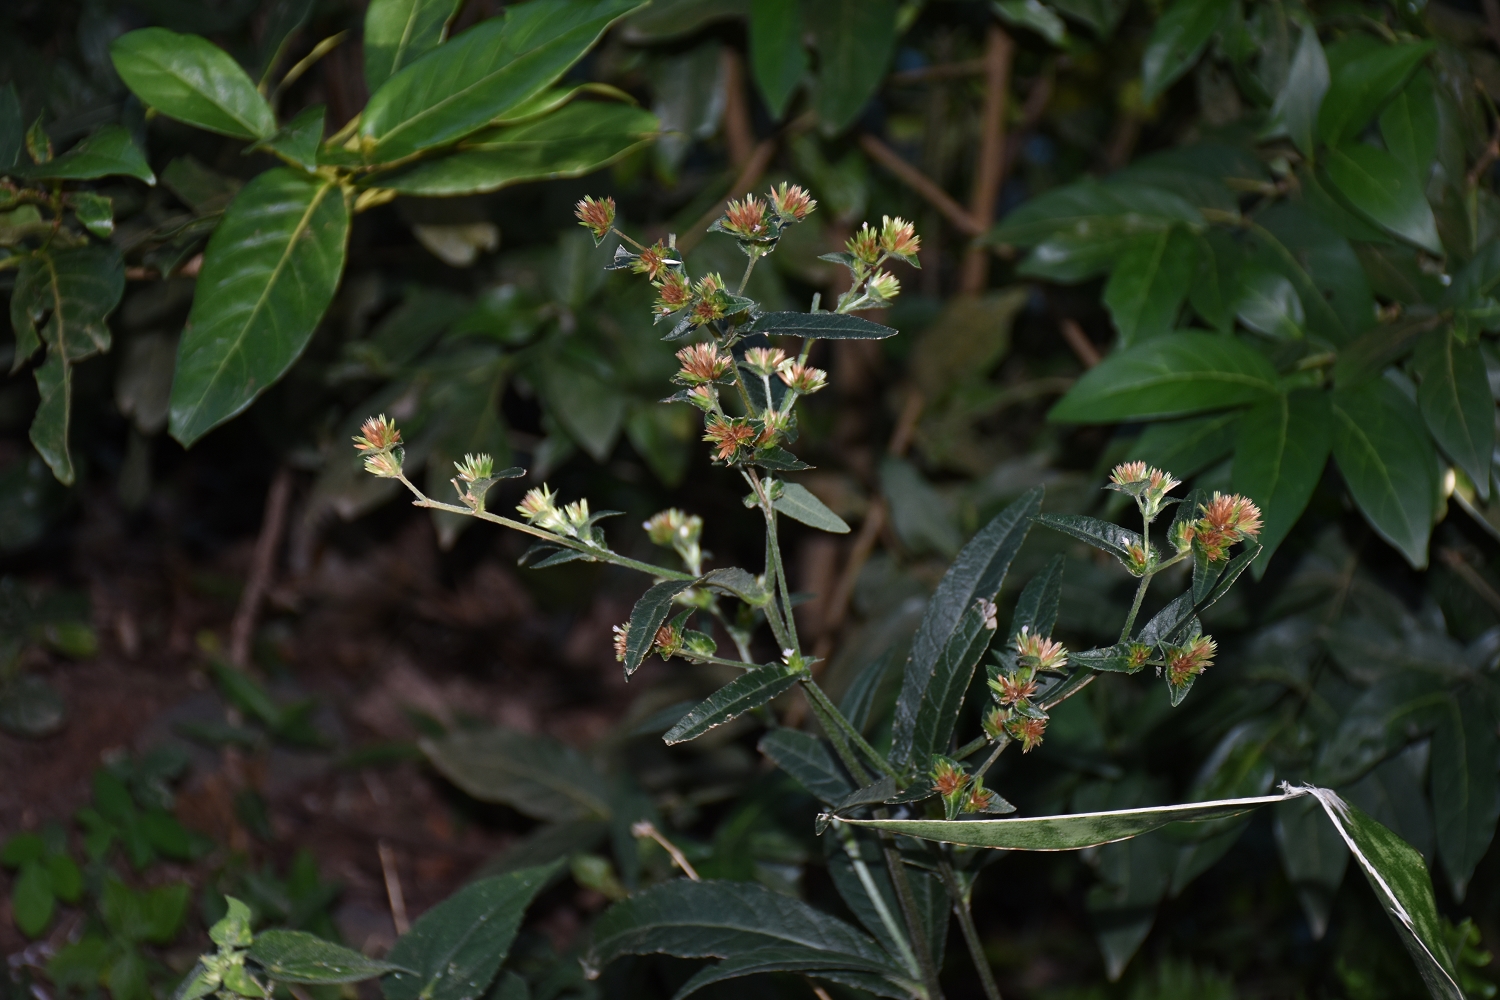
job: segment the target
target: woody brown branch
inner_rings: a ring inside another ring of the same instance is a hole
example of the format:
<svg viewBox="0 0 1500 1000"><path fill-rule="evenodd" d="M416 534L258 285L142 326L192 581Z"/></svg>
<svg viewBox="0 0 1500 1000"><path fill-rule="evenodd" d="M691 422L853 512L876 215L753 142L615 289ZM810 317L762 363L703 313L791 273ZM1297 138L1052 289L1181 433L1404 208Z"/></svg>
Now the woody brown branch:
<svg viewBox="0 0 1500 1000"><path fill-rule="evenodd" d="M1014 45L1007 33L993 24L987 34L985 58L985 95L981 118L981 140L968 213L979 233L984 232L992 223L1006 164L1005 149L1005 114ZM960 293L973 295L983 291L988 277L989 254L984 247L970 246L965 255L960 283Z"/></svg>

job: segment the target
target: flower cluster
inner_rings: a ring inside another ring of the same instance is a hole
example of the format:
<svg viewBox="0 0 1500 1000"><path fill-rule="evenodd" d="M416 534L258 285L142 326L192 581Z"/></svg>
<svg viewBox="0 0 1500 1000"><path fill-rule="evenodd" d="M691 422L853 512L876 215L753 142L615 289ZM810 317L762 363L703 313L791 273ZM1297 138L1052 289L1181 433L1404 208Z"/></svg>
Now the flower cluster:
<svg viewBox="0 0 1500 1000"><path fill-rule="evenodd" d="M366 471L381 478L401 478L404 452L400 430L383 414L365 420L358 435L353 438L356 449L365 454L364 462Z"/></svg>
<svg viewBox="0 0 1500 1000"><path fill-rule="evenodd" d="M933 754L928 776L933 791L941 797L947 819L952 820L965 813L984 813L992 811L1000 802L992 791L985 788L982 775L970 775L962 764L946 756Z"/></svg>
<svg viewBox="0 0 1500 1000"><path fill-rule="evenodd" d="M1112 472L1109 483L1106 488L1129 494L1136 500L1146 524L1150 524L1168 503L1173 502L1166 496L1181 483L1168 473L1139 461L1118 464Z"/></svg>
<svg viewBox="0 0 1500 1000"><path fill-rule="evenodd" d="M600 244L613 227L616 214L616 205L612 196L597 200L590 196L586 196L575 206L575 213L581 224L589 230L595 241L596 246Z"/></svg>
<svg viewBox="0 0 1500 1000"><path fill-rule="evenodd" d="M843 264L850 269L852 276L851 288L838 299L838 311L843 312L885 306L900 293L900 282L895 276L881 267L893 257L917 268L920 240L911 223L899 217L884 216L879 230L866 223L848 240L844 252L825 255L821 258Z"/></svg>
<svg viewBox="0 0 1500 1000"><path fill-rule="evenodd" d="M710 342L692 345L677 352L676 356L681 364L681 369L674 378L677 383L691 386L716 381L729 374L733 366L733 359L719 348L717 344Z"/></svg>
<svg viewBox="0 0 1500 1000"><path fill-rule="evenodd" d="M816 208L816 203L800 186L789 186L784 183L778 188L772 188L764 199L751 195L728 202L724 214L710 226L710 230L727 233L737 238L740 248L752 259L771 252L787 227L803 220Z"/></svg>
<svg viewBox="0 0 1500 1000"><path fill-rule="evenodd" d="M1192 544L1210 563L1226 560L1230 546L1259 536L1262 526L1262 517L1259 508L1247 498L1237 495L1226 495L1216 492L1208 503L1199 506L1199 518L1179 530L1178 537L1172 539L1174 545Z"/></svg>
<svg viewBox="0 0 1500 1000"><path fill-rule="evenodd" d="M1212 664L1217 649L1215 641L1209 636L1201 635L1192 639L1182 646L1169 648L1166 652L1166 678L1170 687L1175 690L1183 689Z"/></svg>
<svg viewBox="0 0 1500 1000"><path fill-rule="evenodd" d="M1037 675L1044 671L1062 671L1068 664L1068 652L1060 642L1040 635L1023 626L1014 638L1012 648L1001 652L988 680L996 705L983 718L983 728L989 739L999 741L1004 734L1021 743L1024 753L1041 743L1048 717L1044 708L1033 701L1038 691Z"/></svg>
<svg viewBox="0 0 1500 1000"><path fill-rule="evenodd" d="M583 542L591 546L603 547L602 532L595 527L595 522L608 513L591 514L587 500L583 499L561 506L556 504L556 493L544 484L539 488L534 488L528 491L516 509L527 521L536 527Z"/></svg>

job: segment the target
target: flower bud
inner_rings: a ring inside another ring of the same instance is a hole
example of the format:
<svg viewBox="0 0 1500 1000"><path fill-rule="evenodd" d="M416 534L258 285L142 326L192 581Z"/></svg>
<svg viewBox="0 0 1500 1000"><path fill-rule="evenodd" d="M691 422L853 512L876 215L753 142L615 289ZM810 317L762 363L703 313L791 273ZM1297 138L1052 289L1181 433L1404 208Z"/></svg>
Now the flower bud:
<svg viewBox="0 0 1500 1000"><path fill-rule="evenodd" d="M1180 555L1186 553L1192 546L1193 540L1196 534L1196 530L1192 523L1184 521L1176 521L1168 530L1168 540L1176 554Z"/></svg>
<svg viewBox="0 0 1500 1000"><path fill-rule="evenodd" d="M399 478L402 473L402 464L398 448L397 452L379 452L369 455L365 460L365 467L366 471L378 477L385 478Z"/></svg>
<svg viewBox="0 0 1500 1000"><path fill-rule="evenodd" d="M1031 671L1025 669L1012 672L1004 672L987 682L1000 705L1008 707L1024 702L1035 694L1037 686Z"/></svg>
<svg viewBox="0 0 1500 1000"><path fill-rule="evenodd" d="M353 438L357 450L367 452L388 452L402 442L401 434L392 421L383 414L378 416L367 419L363 424L359 435Z"/></svg>
<svg viewBox="0 0 1500 1000"><path fill-rule="evenodd" d="M1169 684L1175 687L1181 687L1212 665L1213 658L1216 653L1216 642L1209 636L1197 636L1182 647L1172 647L1167 650L1166 674Z"/></svg>
<svg viewBox="0 0 1500 1000"><path fill-rule="evenodd" d="M688 393L688 401L701 410L709 412L718 408L718 392L713 386L701 385L691 389Z"/></svg>
<svg viewBox="0 0 1500 1000"><path fill-rule="evenodd" d="M1260 533L1262 526L1261 511L1249 498L1237 495L1226 495L1216 492L1208 503L1200 506L1201 517L1193 525L1194 534L1193 543L1210 563L1227 559L1229 547L1247 539L1253 539Z"/></svg>
<svg viewBox="0 0 1500 1000"><path fill-rule="evenodd" d="M597 200L590 196L586 196L575 205L575 213L581 224L592 233L597 247L611 229L616 215L616 205L612 196Z"/></svg>
<svg viewBox="0 0 1500 1000"><path fill-rule="evenodd" d="M956 818L964 802L970 779L962 764L944 756L933 754L929 774L933 789L942 797L948 820Z"/></svg>
<svg viewBox="0 0 1500 1000"><path fill-rule="evenodd" d="M667 659L681 651L683 647L683 635L681 629L674 625L666 624L659 627L655 635L653 645L655 650L663 659Z"/></svg>
<svg viewBox="0 0 1500 1000"><path fill-rule="evenodd" d="M1170 474L1140 461L1118 464L1112 472L1107 488L1127 493L1135 498L1148 524L1158 515L1165 503L1168 492L1182 484Z"/></svg>
<svg viewBox="0 0 1500 1000"><path fill-rule="evenodd" d="M826 386L826 373L818 368L812 367L795 360L787 360L777 367L777 373L781 380L794 391L802 395L809 395L818 391Z"/></svg>
<svg viewBox="0 0 1500 1000"><path fill-rule="evenodd" d="M1010 717L1010 713L1001 707L992 707L981 719L982 730L990 741L998 741L1005 732L1005 725Z"/></svg>
<svg viewBox="0 0 1500 1000"><path fill-rule="evenodd" d="M882 251L910 262L915 258L920 248L920 238L915 235L913 224L899 217L883 216L879 245Z"/></svg>
<svg viewBox="0 0 1500 1000"><path fill-rule="evenodd" d="M887 303L897 297L900 291L900 282L892 273L882 271L871 277L866 286L866 295L877 304Z"/></svg>
<svg viewBox="0 0 1500 1000"><path fill-rule="evenodd" d="M774 211L783 223L800 222L815 210L817 204L802 187L783 182L779 187L773 187L769 193L768 198Z"/></svg>
<svg viewBox="0 0 1500 1000"><path fill-rule="evenodd" d="M1047 720L1018 715L1008 720L1006 724L1006 733L1021 744L1023 753L1029 752L1042 742Z"/></svg>
<svg viewBox="0 0 1500 1000"><path fill-rule="evenodd" d="M879 260L881 255L879 235L866 221L858 232L846 242L846 248L849 254L859 262L868 266L874 266Z"/></svg>
<svg viewBox="0 0 1500 1000"><path fill-rule="evenodd" d="M655 284L659 296L653 310L659 317L669 315L689 305L692 300L692 291L687 278L677 271L668 271L661 280Z"/></svg>
<svg viewBox="0 0 1500 1000"><path fill-rule="evenodd" d="M729 461L733 459L740 448L749 445L757 435L756 430L746 420L714 416L709 419L703 440L715 444L717 449L715 458L720 461Z"/></svg>
<svg viewBox="0 0 1500 1000"><path fill-rule="evenodd" d="M701 518L695 515L689 515L677 508L670 508L659 512L642 524L654 544L661 546L671 546L679 544L696 544L700 537L703 523Z"/></svg>
<svg viewBox="0 0 1500 1000"><path fill-rule="evenodd" d="M624 662L626 657L629 628L629 622L613 626L613 644L616 661Z"/></svg>
<svg viewBox="0 0 1500 1000"><path fill-rule="evenodd" d="M995 804L995 794L984 787L982 776L975 775L973 779L965 802L961 810L962 813L988 813Z"/></svg>
<svg viewBox="0 0 1500 1000"><path fill-rule="evenodd" d="M1151 655L1152 647L1144 643L1133 642L1128 644L1128 648L1126 656L1127 666L1127 671L1131 673L1137 672L1147 664Z"/></svg>
<svg viewBox="0 0 1500 1000"><path fill-rule="evenodd" d="M998 608L994 602L983 598L978 599L978 606L984 618L984 625L986 629L993 631L998 628Z"/></svg>
<svg viewBox="0 0 1500 1000"><path fill-rule="evenodd" d="M744 199L737 201L732 200L728 203L726 211L720 222L721 228L737 236L747 239L763 239L769 234L765 219L766 203L752 195L747 195Z"/></svg>
<svg viewBox="0 0 1500 1000"><path fill-rule="evenodd" d="M695 325L700 326L721 318L725 315L726 304L723 279L717 274L709 274L700 279L694 288L694 301L690 315L690 321Z"/></svg>
<svg viewBox="0 0 1500 1000"><path fill-rule="evenodd" d="M730 356L722 352L716 344L710 342L694 344L677 352L676 356L683 367L676 377L677 381L688 384L696 384L713 381L723 377L730 372L733 362Z"/></svg>
<svg viewBox="0 0 1500 1000"><path fill-rule="evenodd" d="M1144 575L1150 568L1154 560L1154 550L1147 544L1133 543L1126 548L1126 568L1133 575L1139 577Z"/></svg>
<svg viewBox="0 0 1500 1000"><path fill-rule="evenodd" d="M466 454L463 461L454 463L458 473L457 479L465 483L472 483L493 477L493 461L492 456L482 453L478 455Z"/></svg>
<svg viewBox="0 0 1500 1000"><path fill-rule="evenodd" d="M745 365L754 373L767 377L776 373L779 367L786 363L788 359L784 351L777 348L757 347L746 351L744 357Z"/></svg>
<svg viewBox="0 0 1500 1000"><path fill-rule="evenodd" d="M1017 656L1021 664L1035 670L1059 670L1067 664L1067 653L1065 648L1060 642L1031 633L1028 626L1024 626L1014 639Z"/></svg>
<svg viewBox="0 0 1500 1000"><path fill-rule="evenodd" d="M549 530L555 531L566 527L566 520L562 512L557 509L555 502L556 494L544 484L539 488L534 488L528 491L516 509L530 522L539 527Z"/></svg>
<svg viewBox="0 0 1500 1000"><path fill-rule="evenodd" d="M630 262L633 272L646 274L651 281L656 281L664 275L669 267L681 263L663 243L659 241L644 250Z"/></svg>

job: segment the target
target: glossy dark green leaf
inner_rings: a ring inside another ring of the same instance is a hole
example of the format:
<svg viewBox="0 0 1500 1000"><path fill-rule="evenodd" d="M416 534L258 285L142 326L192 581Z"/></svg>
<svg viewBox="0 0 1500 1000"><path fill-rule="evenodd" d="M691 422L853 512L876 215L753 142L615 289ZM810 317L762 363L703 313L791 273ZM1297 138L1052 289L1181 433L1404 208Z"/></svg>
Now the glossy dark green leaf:
<svg viewBox="0 0 1500 1000"><path fill-rule="evenodd" d="M109 197L88 191L77 191L69 194L68 200L74 212L75 218L93 235L101 239L107 239L114 231L114 219L113 202Z"/></svg>
<svg viewBox="0 0 1500 1000"><path fill-rule="evenodd" d="M1293 284L1307 316L1307 329L1335 344L1342 344L1374 324L1375 302L1369 281L1348 238L1310 212L1306 206L1285 201L1256 214L1255 234L1255 264L1278 271Z"/></svg>
<svg viewBox="0 0 1500 1000"><path fill-rule="evenodd" d="M1161 336L1113 354L1084 374L1049 414L1049 420L1073 423L1097 423L1179 416L1256 402L1276 392L1276 372L1264 356L1234 337L1192 332L1179 332Z"/></svg>
<svg viewBox="0 0 1500 1000"><path fill-rule="evenodd" d="M786 728L776 728L767 732L759 741L759 750L795 779L811 793L827 804L838 802L854 791L854 786L826 742L809 733Z"/></svg>
<svg viewBox="0 0 1500 1000"><path fill-rule="evenodd" d="M861 732L865 732L873 719L881 714L888 705L889 698L888 685L900 662L897 658L898 646L892 645L861 670L840 699L839 709L855 728Z"/></svg>
<svg viewBox="0 0 1500 1000"><path fill-rule="evenodd" d="M327 106L319 104L305 109L272 136L254 147L274 151L308 170L316 169L318 150L323 138Z"/></svg>
<svg viewBox="0 0 1500 1000"><path fill-rule="evenodd" d="M769 312L757 317L746 329L748 333L761 333L770 336L795 336L812 339L849 339L870 340L883 339L897 335L897 330L853 315L825 312L812 313L794 312Z"/></svg>
<svg viewBox="0 0 1500 1000"><path fill-rule="evenodd" d="M1429 674L1414 670L1403 670L1384 676L1360 695L1345 713L1334 733L1321 747L1317 764L1319 780L1332 784L1344 784L1359 778L1373 766L1441 723L1450 696Z"/></svg>
<svg viewBox="0 0 1500 1000"><path fill-rule="evenodd" d="M656 137L659 123L654 115L644 109L622 104L579 100L535 121L483 131L460 144L454 153L378 178L376 185L407 194L425 196L452 196L492 191L523 182L584 175L609 166Z"/></svg>
<svg viewBox="0 0 1500 1000"><path fill-rule="evenodd" d="M909 759L916 761L926 760L932 753L944 752L949 748L965 695L973 678L975 669L994 638L996 630L986 618L986 609L976 601L963 615L949 636L936 662L911 726L911 747Z"/></svg>
<svg viewBox="0 0 1500 1000"><path fill-rule="evenodd" d="M526 910L537 894L563 869L563 860L551 864L524 869L474 882L425 913L388 953L386 961L417 972L393 971L381 983L385 1000L475 1000L485 993L509 951Z"/></svg>
<svg viewBox="0 0 1500 1000"><path fill-rule="evenodd" d="M784 895L756 883L677 879L655 885L611 907L595 922L593 940L584 962L589 969L601 969L619 956L631 954L667 954L685 958L733 958L765 947L795 946L890 965L879 945L867 935L795 898Z"/></svg>
<svg viewBox="0 0 1500 1000"><path fill-rule="evenodd" d="M241 411L282 376L302 352L333 297L344 266L350 217L344 194L333 181L282 167L262 173L242 189L214 232L205 251L192 309L180 343L170 402L170 434L186 446Z"/></svg>
<svg viewBox="0 0 1500 1000"><path fill-rule="evenodd" d="M1065 559L1059 554L1047 563L1042 571L1029 580L1018 597L1006 638L1012 639L1024 630L1034 635L1051 636L1060 608Z"/></svg>
<svg viewBox="0 0 1500 1000"><path fill-rule="evenodd" d="M1418 315L1378 326L1341 348L1333 372L1335 385L1342 389L1351 389L1379 377L1387 367L1409 352L1423 335L1432 329L1434 321L1431 316Z"/></svg>
<svg viewBox="0 0 1500 1000"><path fill-rule="evenodd" d="M1233 305L1235 318L1250 330L1278 340L1294 340L1303 337L1306 318L1301 300L1291 281L1281 274L1253 263L1242 268L1238 293Z"/></svg>
<svg viewBox="0 0 1500 1000"><path fill-rule="evenodd" d="M37 938L44 932L51 921L56 905L56 900L45 867L38 861L29 861L21 865L11 888L11 912L17 928L28 937Z"/></svg>
<svg viewBox="0 0 1500 1000"><path fill-rule="evenodd" d="M610 813L610 792L606 782L574 749L544 737L499 728L485 731L463 731L421 742L422 749L437 770L468 794L482 801L503 803L533 818L559 822L607 818Z"/></svg>
<svg viewBox="0 0 1500 1000"><path fill-rule="evenodd" d="M1194 271L1188 289L1188 297L1193 309L1202 320L1220 333L1229 333L1233 330L1235 300L1239 285L1238 279L1243 253L1237 241L1219 228L1202 235L1194 234Z"/></svg>
<svg viewBox="0 0 1500 1000"><path fill-rule="evenodd" d="M1381 135L1388 151L1421 182L1429 175L1437 152L1439 117L1434 95L1431 74L1425 69L1419 69L1379 115Z"/></svg>
<svg viewBox="0 0 1500 1000"><path fill-rule="evenodd" d="M85 180L113 176L130 176L154 186L156 179L140 149L136 146L128 130L118 125L107 125L81 141L65 153L45 163L28 167L19 172L27 177L40 179Z"/></svg>
<svg viewBox="0 0 1500 1000"><path fill-rule="evenodd" d="M1417 407L1395 386L1384 379L1376 379L1352 388L1338 388L1333 395L1333 453L1344 479L1359 508L1376 532L1400 551L1415 568L1426 567L1428 537L1435 517L1437 460Z"/></svg>
<svg viewBox="0 0 1500 1000"><path fill-rule="evenodd" d="M24 146L25 127L19 100L14 83L6 83L0 90L0 174L7 173L19 163Z"/></svg>
<svg viewBox="0 0 1500 1000"><path fill-rule="evenodd" d="M1430 777L1438 854L1447 873L1455 899L1462 902L1471 876L1492 842L1500 812L1500 774L1495 763L1500 759L1500 740L1496 736L1495 722L1484 699L1471 692L1450 698L1444 707L1432 739Z"/></svg>
<svg viewBox="0 0 1500 1000"><path fill-rule="evenodd" d="M1149 105L1195 64L1212 35L1233 6L1228 0L1175 0L1158 20L1147 43L1142 65L1142 99Z"/></svg>
<svg viewBox="0 0 1500 1000"><path fill-rule="evenodd" d="M251 140L269 137L277 130L273 113L247 74L226 52L199 36L180 34L158 26L129 32L113 41L109 51L116 70L127 86L142 102L173 118L198 127L235 138Z"/></svg>
<svg viewBox="0 0 1500 1000"><path fill-rule="evenodd" d="M461 5L461 0L372 0L365 13L363 42L365 79L368 92L373 94L394 74L442 43L451 22Z"/></svg>
<svg viewBox="0 0 1500 1000"><path fill-rule="evenodd" d="M1398 932L1434 1000L1464 1000L1464 991L1458 986L1455 968L1444 943L1445 935L1437 910L1430 877L1420 855L1400 838L1328 789L1310 789L1323 807L1326 815L1337 827Z"/></svg>
<svg viewBox="0 0 1500 1000"><path fill-rule="evenodd" d="M1496 442L1495 423L1495 402L1490 390L1483 357L1478 342L1464 345L1448 328L1426 332L1417 342L1414 358L1415 372L1419 379L1418 403L1427 426L1438 445L1467 475L1482 499L1488 499L1491 464Z"/></svg>
<svg viewBox="0 0 1500 1000"><path fill-rule="evenodd" d="M1298 45L1288 72L1286 82L1272 109L1272 120L1280 125L1305 156L1313 156L1316 143L1319 112L1330 82L1328 63L1314 25L1309 23L1302 26Z"/></svg>
<svg viewBox="0 0 1500 1000"><path fill-rule="evenodd" d="M1412 72L1434 47L1432 42L1413 42L1401 44L1374 46L1368 51L1336 67L1318 117L1318 131L1323 140L1332 145L1339 145L1356 136L1389 98L1399 90Z"/></svg>
<svg viewBox="0 0 1500 1000"><path fill-rule="evenodd" d="M691 709L681 720L663 735L663 740L669 745L692 740L718 726L726 723L753 709L760 707L787 690L798 680L798 675L779 665L769 665L748 670Z"/></svg>
<svg viewBox="0 0 1500 1000"><path fill-rule="evenodd" d="M360 136L373 162L390 162L467 136L549 87L591 47L611 24L641 5L640 0L541 0L507 9L504 14L480 23L396 73L373 94L361 117Z"/></svg>
<svg viewBox="0 0 1500 1000"><path fill-rule="evenodd" d="M627 677L637 669L653 648L656 633L671 611L675 597L691 585L693 581L664 581L651 586L634 605L628 624L624 668Z"/></svg>
<svg viewBox="0 0 1500 1000"><path fill-rule="evenodd" d="M1260 572L1301 515L1321 477L1332 446L1332 417L1328 394L1320 390L1305 390L1269 398L1243 411L1236 445L1232 478L1233 490L1254 500L1263 513L1263 528L1258 540L1263 547L1257 563Z"/></svg>
<svg viewBox="0 0 1500 1000"><path fill-rule="evenodd" d="M993 7L1001 18L1010 24L1037 32L1054 45L1061 45L1066 37L1066 25L1059 15L1040 0L995 0Z"/></svg>
<svg viewBox="0 0 1500 1000"><path fill-rule="evenodd" d="M1131 547L1143 548L1143 539L1139 533L1091 516L1068 514L1039 514L1033 519L1036 523L1079 539L1113 556L1125 565L1129 564Z"/></svg>
<svg viewBox="0 0 1500 1000"><path fill-rule="evenodd" d="M1104 290L1103 301L1119 334L1119 345L1125 346L1169 332L1175 327L1178 313L1192 283L1197 251L1194 237L1177 226L1134 237L1127 251L1119 257Z"/></svg>
<svg viewBox="0 0 1500 1000"><path fill-rule="evenodd" d="M939 584L927 606L906 663L894 721L892 760L902 767L921 759L914 756L917 721L936 677L939 661L960 623L979 599L993 600L1040 507L1044 489L1036 487L1001 511L964 546Z"/></svg>
<svg viewBox="0 0 1500 1000"><path fill-rule="evenodd" d="M1187 480L1230 454L1235 447L1242 410L1230 410L1203 416L1156 422L1149 425L1132 446L1126 457L1130 461L1139 460L1172 473L1176 478Z"/></svg>
<svg viewBox="0 0 1500 1000"><path fill-rule="evenodd" d="M888 963L828 952L792 944L757 949L734 956L700 970L674 994L672 1000L681 1000L710 985L752 975L780 972L791 972L848 986L879 996L903 1000L911 995L916 984L909 979L895 976Z"/></svg>
<svg viewBox="0 0 1500 1000"><path fill-rule="evenodd" d="M896 5L894 0L821 0L805 7L819 54L819 68L813 102L823 128L830 134L843 131L858 117L886 74L896 47Z"/></svg>
<svg viewBox="0 0 1500 1000"><path fill-rule="evenodd" d="M1191 204L1175 193L1144 185L1123 182L1104 184L1091 180L1084 180L1048 192L1025 202L1006 215L988 237L988 243L1034 246L1059 234L1069 234L1091 243L1160 230L1179 223L1198 231L1204 224L1201 213Z"/></svg>
<svg viewBox="0 0 1500 1000"><path fill-rule="evenodd" d="M1360 143L1352 143L1344 147L1328 150L1325 162L1330 180L1355 209L1388 231L1435 255L1444 254L1432 210L1427 201L1422 186L1414 174L1388 152Z"/></svg>
<svg viewBox="0 0 1500 1000"><path fill-rule="evenodd" d="M256 934L246 956L261 966L267 978L277 982L305 984L350 983L376 978L386 973L400 970L410 973L415 971L395 964L370 958L356 951L325 940L307 932L287 929L268 929Z"/></svg>
<svg viewBox="0 0 1500 1000"><path fill-rule="evenodd" d="M772 116L777 119L781 118L791 97L804 78L808 67L807 55L803 43L802 4L797 0L752 0L750 7L749 30L749 63L755 83Z"/></svg>
<svg viewBox="0 0 1500 1000"><path fill-rule="evenodd" d="M711 570L702 577L701 584L737 598L754 607L762 607L771 601L773 595L757 578L744 569L736 567L729 567Z"/></svg>
<svg viewBox="0 0 1500 1000"><path fill-rule="evenodd" d="M843 534L850 531L849 525L805 487L797 483L787 482L782 484L782 494L774 500L773 505L778 512L799 522L826 532Z"/></svg>

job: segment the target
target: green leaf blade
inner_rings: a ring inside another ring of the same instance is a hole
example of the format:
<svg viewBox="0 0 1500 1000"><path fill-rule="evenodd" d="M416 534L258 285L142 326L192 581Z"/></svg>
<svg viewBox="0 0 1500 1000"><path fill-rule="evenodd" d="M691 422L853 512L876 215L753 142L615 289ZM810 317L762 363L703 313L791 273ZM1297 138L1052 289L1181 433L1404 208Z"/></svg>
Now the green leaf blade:
<svg viewBox="0 0 1500 1000"><path fill-rule="evenodd" d="M394 74L443 42L446 33L461 4L461 0L372 0L366 12L364 24L364 70L368 92L373 94Z"/></svg>
<svg viewBox="0 0 1500 1000"><path fill-rule="evenodd" d="M1231 8L1229 0L1177 0L1155 24L1143 58L1142 71L1143 100L1148 104L1152 103L1173 83L1189 70L1197 60L1215 30Z"/></svg>
<svg viewBox="0 0 1500 1000"><path fill-rule="evenodd" d="M633 609L629 620L625 649L624 669L627 677L633 674L653 648L657 631L666 619L676 596L691 585L692 581L669 581L654 584L639 598Z"/></svg>
<svg viewBox="0 0 1500 1000"><path fill-rule="evenodd" d="M802 12L800 0L752 0L749 21L749 59L752 75L771 115L778 120L782 117L793 94L801 83L808 69L807 54L803 45Z"/></svg>
<svg viewBox="0 0 1500 1000"><path fill-rule="evenodd" d="M1438 445L1465 473L1483 498L1488 499L1491 467L1496 442L1495 403L1486 374L1485 362L1478 343L1462 344L1449 328L1425 333L1417 342L1414 360L1419 381L1418 404L1427 426Z"/></svg>
<svg viewBox="0 0 1500 1000"><path fill-rule="evenodd" d="M749 670L688 711L681 720L663 735L663 741L669 745L690 741L719 726L729 722L746 712L762 706L790 688L798 679L798 675L779 665L770 665Z"/></svg>
<svg viewBox="0 0 1500 1000"><path fill-rule="evenodd" d="M820 56L820 68L813 102L824 130L830 135L841 132L853 123L878 88L894 55L896 46L896 5L894 0L820 0L804 8L811 17L813 33Z"/></svg>
<svg viewBox="0 0 1500 1000"><path fill-rule="evenodd" d="M257 933L246 955L264 969L267 977L277 982L303 984L351 983L375 978L392 971L414 972L399 965L370 958L358 952L302 931L271 928Z"/></svg>
<svg viewBox="0 0 1500 1000"><path fill-rule="evenodd" d="M210 239L198 279L197 293L180 346L170 405L171 435L187 447L218 424L238 414L282 375L301 354L334 295L345 262L350 216L344 195L332 181L280 167L259 175L240 192Z"/></svg>
<svg viewBox="0 0 1500 1000"><path fill-rule="evenodd" d="M809 339L845 339L876 340L896 336L897 330L859 317L845 314L824 312L812 313L790 312L770 312L757 317L746 329L748 333L759 333L771 336L797 336Z"/></svg>
<svg viewBox="0 0 1500 1000"><path fill-rule="evenodd" d="M1267 399L1245 410L1240 425L1231 480L1234 491L1252 499L1263 511L1263 528L1258 540L1263 548L1255 563L1260 571L1300 517L1317 486L1332 448L1332 415L1327 392L1306 390Z"/></svg>
<svg viewBox="0 0 1500 1000"><path fill-rule="evenodd" d="M1400 551L1414 568L1426 567L1428 540L1435 514L1437 487L1437 463L1419 411L1399 389L1384 379L1375 379L1355 387L1337 389L1333 395L1333 455L1349 489L1364 516L1379 535Z"/></svg>
<svg viewBox="0 0 1500 1000"><path fill-rule="evenodd" d="M132 92L146 104L175 119L222 135L249 140L267 138L277 130L272 110L243 69L226 52L199 36L181 34L154 26L130 32L113 41L109 52L116 70Z"/></svg>
<svg viewBox="0 0 1500 1000"><path fill-rule="evenodd" d="M773 506L778 512L799 522L826 532L844 534L851 530L848 524L801 484L786 481L782 486L782 494L773 501Z"/></svg>
<svg viewBox="0 0 1500 1000"><path fill-rule="evenodd" d="M1365 144L1353 143L1345 147L1329 149L1325 163L1329 178L1342 195L1361 213L1388 231L1435 255L1442 256L1444 252L1437 231L1435 217L1417 177L1390 153Z"/></svg>
<svg viewBox="0 0 1500 1000"><path fill-rule="evenodd" d="M130 176L153 186L156 182L156 178L140 149L136 145L128 130L118 125L109 125L88 136L67 152L45 163L28 167L20 172L23 176L42 179L87 180L111 176Z"/></svg>
<svg viewBox="0 0 1500 1000"><path fill-rule="evenodd" d="M573 822L608 818L611 812L609 787L602 777L574 749L547 738L499 728L487 731L454 733L440 739L423 740L420 747L437 770L461 789L481 801L503 803L531 817L552 822Z"/></svg>

